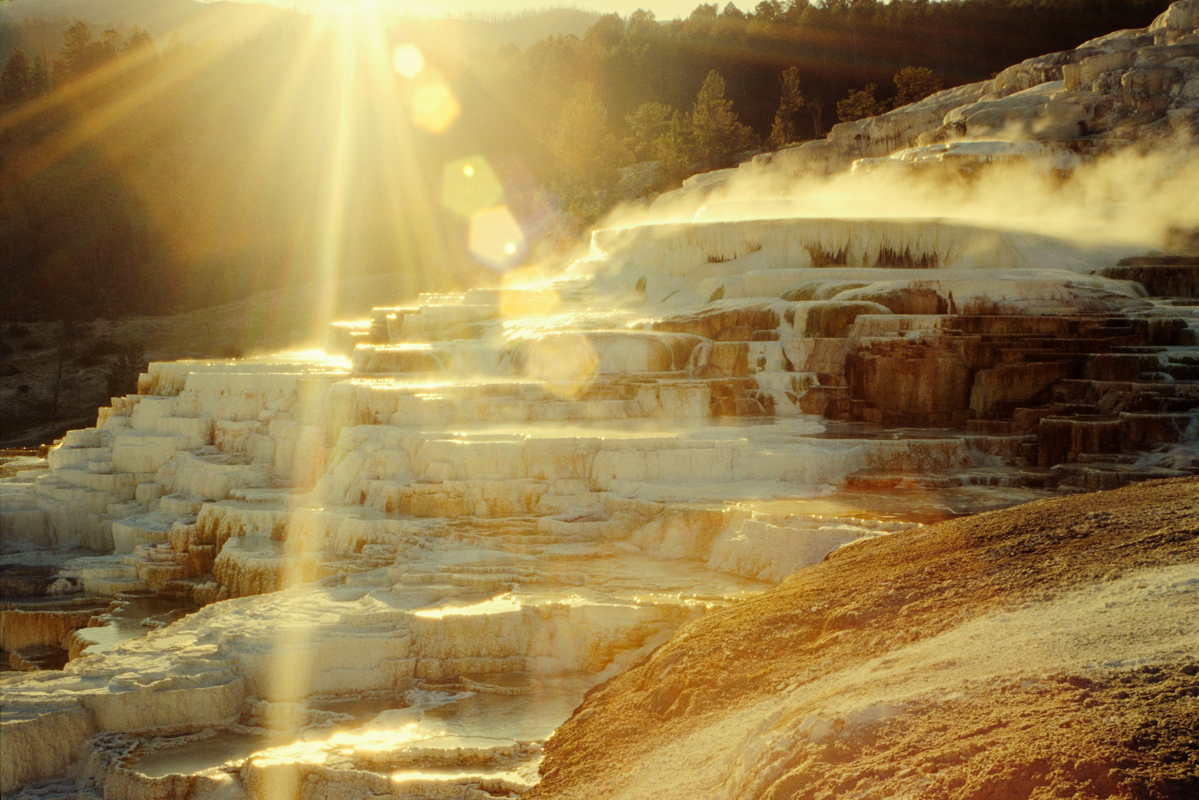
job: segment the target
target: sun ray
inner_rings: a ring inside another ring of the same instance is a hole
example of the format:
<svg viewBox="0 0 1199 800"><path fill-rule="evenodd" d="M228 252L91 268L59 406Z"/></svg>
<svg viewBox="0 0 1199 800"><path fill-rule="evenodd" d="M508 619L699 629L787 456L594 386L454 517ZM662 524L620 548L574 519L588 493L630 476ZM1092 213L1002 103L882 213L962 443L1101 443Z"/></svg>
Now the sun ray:
<svg viewBox="0 0 1199 800"><path fill-rule="evenodd" d="M336 307L341 277L341 261L344 255L347 205L349 198L351 147L355 131L354 104L357 63L357 33L350 12L343 12L336 21L336 79L338 87L336 125L328 175L324 189L322 218L320 223L316 270L318 284L317 325L332 321Z"/></svg>

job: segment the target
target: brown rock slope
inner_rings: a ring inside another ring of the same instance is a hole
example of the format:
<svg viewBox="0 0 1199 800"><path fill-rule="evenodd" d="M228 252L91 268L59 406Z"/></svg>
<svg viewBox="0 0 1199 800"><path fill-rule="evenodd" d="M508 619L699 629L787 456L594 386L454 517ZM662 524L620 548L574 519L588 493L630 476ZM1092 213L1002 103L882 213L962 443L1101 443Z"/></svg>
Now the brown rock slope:
<svg viewBox="0 0 1199 800"><path fill-rule="evenodd" d="M1199 479L1190 478L1053 500L957 520L844 548L763 596L690 624L640 665L594 691L547 745L542 782L527 798L959 798L972 800L1065 797L1198 798L1199 780Z"/></svg>

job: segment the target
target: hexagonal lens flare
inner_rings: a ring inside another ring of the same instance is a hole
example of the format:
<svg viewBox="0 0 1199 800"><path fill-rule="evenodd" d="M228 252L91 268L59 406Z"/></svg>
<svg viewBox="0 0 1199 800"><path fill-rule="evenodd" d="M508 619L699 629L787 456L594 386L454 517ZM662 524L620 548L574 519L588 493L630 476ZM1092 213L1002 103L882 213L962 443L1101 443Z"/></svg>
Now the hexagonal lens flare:
<svg viewBox="0 0 1199 800"><path fill-rule="evenodd" d="M471 220L469 238L469 249L476 258L494 268L504 270L516 265L524 255L526 244L525 235L518 222L506 206L499 206L475 214Z"/></svg>
<svg viewBox="0 0 1199 800"><path fill-rule="evenodd" d="M449 86L442 80L436 79L417 86L412 93L412 113L415 124L424 129L437 134L445 132L457 119L461 111L460 105Z"/></svg>
<svg viewBox="0 0 1199 800"><path fill-rule="evenodd" d="M469 217L479 212L495 207L503 202L504 192L502 184L486 159L481 156L474 156L448 163L443 169L442 184L442 203L445 208L464 217Z"/></svg>

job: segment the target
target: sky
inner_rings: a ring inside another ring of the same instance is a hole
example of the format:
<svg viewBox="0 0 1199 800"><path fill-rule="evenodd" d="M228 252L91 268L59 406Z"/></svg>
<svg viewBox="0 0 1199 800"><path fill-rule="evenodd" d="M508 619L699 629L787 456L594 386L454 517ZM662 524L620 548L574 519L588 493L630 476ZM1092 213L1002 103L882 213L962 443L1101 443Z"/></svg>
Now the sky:
<svg viewBox="0 0 1199 800"><path fill-rule="evenodd" d="M265 0L275 5L302 9L323 4L374 5L383 10L422 16L441 16L461 13L516 12L556 7L577 7L582 10L610 13L615 12L625 16L640 8L652 11L660 21L687 16L702 0L567 0L560 2L541 0ZM735 3L741 10L750 11L759 0L743 0ZM728 0L723 0L717 4L722 8Z"/></svg>

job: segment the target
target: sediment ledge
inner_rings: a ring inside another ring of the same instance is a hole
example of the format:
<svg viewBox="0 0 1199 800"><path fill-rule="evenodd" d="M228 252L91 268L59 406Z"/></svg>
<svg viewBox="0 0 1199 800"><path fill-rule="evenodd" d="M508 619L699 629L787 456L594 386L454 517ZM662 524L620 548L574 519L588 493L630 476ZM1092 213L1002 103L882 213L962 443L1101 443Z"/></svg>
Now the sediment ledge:
<svg viewBox="0 0 1199 800"><path fill-rule="evenodd" d="M817 566L800 571L771 592L689 623L641 664L595 689L547 744L541 782L527 798L832 798L993 798L1072 797L1194 798L1199 792L1199 478L1153 482L1114 491L1048 500L935 525L907 535L872 539L838 550Z"/></svg>

